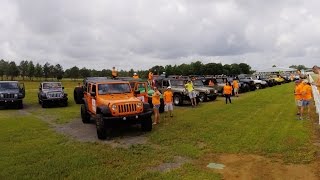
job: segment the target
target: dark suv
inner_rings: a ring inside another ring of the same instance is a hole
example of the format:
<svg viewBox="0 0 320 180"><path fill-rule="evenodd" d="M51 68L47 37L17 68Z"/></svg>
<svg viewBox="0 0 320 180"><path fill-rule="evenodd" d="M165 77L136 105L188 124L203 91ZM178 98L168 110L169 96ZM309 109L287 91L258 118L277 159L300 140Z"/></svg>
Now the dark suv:
<svg viewBox="0 0 320 180"><path fill-rule="evenodd" d="M50 105L58 105L67 106L68 104L68 98L66 93L64 93L64 88L61 83L62 82L44 82L40 83L38 95L38 100L39 104L41 104L43 108L47 107Z"/></svg>
<svg viewBox="0 0 320 180"><path fill-rule="evenodd" d="M1 106L14 105L19 109L22 109L23 107L23 99L25 96L25 88L23 83L19 83L18 81L0 81L0 104Z"/></svg>

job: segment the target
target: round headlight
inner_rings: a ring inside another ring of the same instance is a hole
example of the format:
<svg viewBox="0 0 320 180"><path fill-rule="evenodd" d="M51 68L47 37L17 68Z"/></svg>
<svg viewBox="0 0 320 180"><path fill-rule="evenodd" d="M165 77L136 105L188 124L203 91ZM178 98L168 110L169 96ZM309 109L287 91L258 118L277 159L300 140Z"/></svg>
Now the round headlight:
<svg viewBox="0 0 320 180"><path fill-rule="evenodd" d="M2 94L0 94L0 98L3 98L5 96Z"/></svg>
<svg viewBox="0 0 320 180"><path fill-rule="evenodd" d="M18 98L18 94L14 94L14 98Z"/></svg>
<svg viewBox="0 0 320 180"><path fill-rule="evenodd" d="M206 94L209 94L210 92L211 91L207 89L206 92Z"/></svg>
<svg viewBox="0 0 320 180"><path fill-rule="evenodd" d="M218 93L218 91L216 90L214 90L214 93Z"/></svg>
<svg viewBox="0 0 320 180"><path fill-rule="evenodd" d="M117 108L117 106L116 105L112 105L111 108L114 112Z"/></svg>
<svg viewBox="0 0 320 180"><path fill-rule="evenodd" d="M60 97L63 97L65 95L62 93L61 92Z"/></svg>
<svg viewBox="0 0 320 180"><path fill-rule="evenodd" d="M139 108L143 106L142 102L138 102L137 104L137 108L138 106Z"/></svg>

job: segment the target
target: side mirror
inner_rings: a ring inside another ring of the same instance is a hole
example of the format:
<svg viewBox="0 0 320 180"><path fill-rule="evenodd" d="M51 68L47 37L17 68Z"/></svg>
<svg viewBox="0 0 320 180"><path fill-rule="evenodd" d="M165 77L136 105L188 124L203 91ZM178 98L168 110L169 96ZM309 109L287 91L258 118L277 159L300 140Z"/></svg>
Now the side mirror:
<svg viewBox="0 0 320 180"><path fill-rule="evenodd" d="M94 92L90 92L90 95L94 97L96 96L96 93Z"/></svg>
<svg viewBox="0 0 320 180"><path fill-rule="evenodd" d="M64 89L64 87L61 88Z"/></svg>

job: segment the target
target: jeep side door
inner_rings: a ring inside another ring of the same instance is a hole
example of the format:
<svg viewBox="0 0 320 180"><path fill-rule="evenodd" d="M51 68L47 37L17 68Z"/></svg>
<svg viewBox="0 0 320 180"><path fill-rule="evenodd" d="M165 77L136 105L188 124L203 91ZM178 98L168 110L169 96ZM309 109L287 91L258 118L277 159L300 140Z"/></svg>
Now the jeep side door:
<svg viewBox="0 0 320 180"><path fill-rule="evenodd" d="M87 103L88 109L91 113L95 113L96 109L93 109L92 104L93 104L92 99L95 97L92 97L90 93L92 92L92 85L90 82L87 87L87 90L85 95L85 99Z"/></svg>

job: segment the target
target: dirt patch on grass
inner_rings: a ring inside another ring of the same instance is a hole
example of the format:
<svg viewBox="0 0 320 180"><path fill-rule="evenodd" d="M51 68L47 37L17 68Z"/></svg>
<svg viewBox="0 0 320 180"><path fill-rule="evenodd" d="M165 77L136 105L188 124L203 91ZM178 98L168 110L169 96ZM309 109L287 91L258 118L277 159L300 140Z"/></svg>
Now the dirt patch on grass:
<svg viewBox="0 0 320 180"><path fill-rule="evenodd" d="M190 161L190 159L183 157L179 156L175 156L177 157L174 157L173 162L169 162L163 163L158 166L151 169L151 170L156 171L163 172L167 172L171 170L176 169L180 167L184 164Z"/></svg>
<svg viewBox="0 0 320 180"><path fill-rule="evenodd" d="M320 178L318 174L319 172L318 168L317 163L305 164L284 164L281 160L269 158L266 158L262 156L253 155L227 154L220 155L209 155L203 158L201 158L201 162L199 163L202 167L206 167L210 163L218 163L226 166L221 170L211 170L216 172L221 173L224 179L301 179L316 180Z"/></svg>
<svg viewBox="0 0 320 180"><path fill-rule="evenodd" d="M133 145L144 144L147 142L147 137L144 136L145 133L141 132L140 127L134 126L127 126L113 129L113 135L110 139L104 140L99 140L96 132L96 128L95 123L85 124L79 119L73 119L70 123L64 124L56 124L52 118L48 117L37 117L46 122L54 129L59 133L70 137L75 140L83 142L97 142L107 144L113 147L117 147L128 148Z"/></svg>

